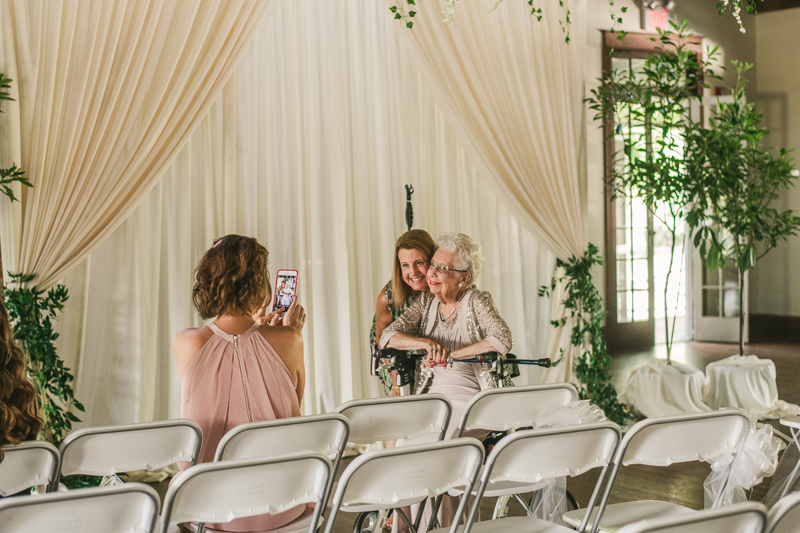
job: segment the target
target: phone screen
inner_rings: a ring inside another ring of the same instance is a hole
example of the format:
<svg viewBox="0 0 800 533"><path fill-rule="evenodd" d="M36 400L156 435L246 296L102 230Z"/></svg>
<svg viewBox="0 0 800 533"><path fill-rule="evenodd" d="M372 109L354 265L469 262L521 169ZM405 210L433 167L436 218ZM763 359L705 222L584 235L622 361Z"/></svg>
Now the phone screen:
<svg viewBox="0 0 800 533"><path fill-rule="evenodd" d="M296 296L298 274L296 270L280 270L277 272L273 305L273 311L287 311L294 300Z"/></svg>

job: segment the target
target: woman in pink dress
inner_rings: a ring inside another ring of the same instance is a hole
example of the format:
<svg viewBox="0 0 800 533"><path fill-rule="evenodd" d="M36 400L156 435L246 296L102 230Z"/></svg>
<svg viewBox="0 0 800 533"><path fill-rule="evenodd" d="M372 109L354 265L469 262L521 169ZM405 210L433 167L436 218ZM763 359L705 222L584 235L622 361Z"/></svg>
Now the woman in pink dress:
<svg viewBox="0 0 800 533"><path fill-rule="evenodd" d="M264 303L271 300L268 267L268 251L253 238L230 234L218 240L204 255L197 267L193 296L194 305L203 319L216 318L206 327L185 329L177 333L173 342L182 394L181 415L198 423L204 432L199 462L212 462L218 444L225 433L243 423L299 416L304 387L305 374L301 330L305 321L305 310L295 300L287 312L264 316ZM305 511L304 505L281 513L240 519L221 524L207 524L208 528L219 531L246 532L276 529L293 521Z"/></svg>

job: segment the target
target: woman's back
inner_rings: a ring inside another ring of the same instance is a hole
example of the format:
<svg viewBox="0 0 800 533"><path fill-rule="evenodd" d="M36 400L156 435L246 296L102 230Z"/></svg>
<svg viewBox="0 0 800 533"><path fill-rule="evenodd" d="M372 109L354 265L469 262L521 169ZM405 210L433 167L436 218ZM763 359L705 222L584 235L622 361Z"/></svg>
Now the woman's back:
<svg viewBox="0 0 800 533"><path fill-rule="evenodd" d="M192 420L199 424L204 433L199 462L213 462L216 447L224 434L242 423L286 418L300 415L296 378L278 353L259 330L259 324L255 323L247 330L237 335L228 334L213 323L208 326L213 334L192 359L181 379L181 416ZM257 531L273 529L288 524L306 510L302 506L282 513L235 520L226 524L208 524L211 528L226 531ZM181 464L182 469L189 464Z"/></svg>

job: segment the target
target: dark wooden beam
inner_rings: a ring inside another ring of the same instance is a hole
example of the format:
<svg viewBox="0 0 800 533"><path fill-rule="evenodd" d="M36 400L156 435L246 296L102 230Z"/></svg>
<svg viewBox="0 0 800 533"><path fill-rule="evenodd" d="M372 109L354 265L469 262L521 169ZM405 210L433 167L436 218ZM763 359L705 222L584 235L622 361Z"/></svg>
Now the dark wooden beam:
<svg viewBox="0 0 800 533"><path fill-rule="evenodd" d="M800 7L800 0L759 0L755 1L757 13L763 13Z"/></svg>

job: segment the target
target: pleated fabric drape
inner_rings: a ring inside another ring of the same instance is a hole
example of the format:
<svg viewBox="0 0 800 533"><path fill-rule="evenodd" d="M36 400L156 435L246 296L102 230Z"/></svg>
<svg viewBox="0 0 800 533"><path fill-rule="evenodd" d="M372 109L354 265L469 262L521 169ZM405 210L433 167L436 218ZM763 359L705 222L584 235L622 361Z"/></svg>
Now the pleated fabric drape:
<svg viewBox="0 0 800 533"><path fill-rule="evenodd" d="M192 269L216 237L233 232L255 236L270 249L270 269L295 268L300 271L298 294L310 317L303 332L306 350L307 382L303 413L326 412L351 398L379 396L378 382L368 374L368 335L378 292L391 276L394 242L405 229L405 183L414 184L414 224L435 236L446 231L464 231L482 244L487 261L477 285L490 292L514 335L514 352L522 357L543 357L549 327L550 301L537 297L538 286L549 282L556 258L506 206L494 187L480 176L404 49L383 3L366 0L323 2L316 0L275 0L233 75L157 185L124 223L64 278L72 294L59 325L59 350L76 372L76 394L87 407L84 424L120 423L179 415L180 394L171 347L172 335L181 328L203 325L191 306ZM537 371L525 367L521 382L538 383Z"/></svg>
<svg viewBox="0 0 800 533"><path fill-rule="evenodd" d="M531 15L531 6L524 2L497 2L493 10L491 4L469 1L457 2L455 23L442 23L444 0L435 0L410 9L416 10L413 29L397 24L405 48L442 111L458 142L466 148L470 161L524 226L534 234L558 257L566 260L583 254L588 243L581 198L580 139L582 119L581 90L583 40L566 44L565 12L556 0L542 0L535 5L544 9L544 16L539 22ZM556 360L562 347L565 351L562 363L543 374L548 382L572 380L573 351L569 342L572 320L564 326L551 331L546 354ZM573 25L569 30L585 39L579 29L584 20L585 2L566 2ZM565 316L563 284L553 294L552 320L559 320Z"/></svg>
<svg viewBox="0 0 800 533"><path fill-rule="evenodd" d="M576 47L567 45L558 20L560 12L557 0L542 0L546 16L536 22L526 2L504 2L490 12L486 2L465 1L457 3L457 21L443 24L441 10L444 0L434 0L418 7L413 30L398 25L405 47L421 74L423 80L442 109L457 139L467 149L479 173L493 185L523 223L557 256L565 259L585 252L586 238L581 207L578 162L579 133L575 127L581 109L575 106L575 86L581 75L575 68Z"/></svg>
<svg viewBox="0 0 800 533"><path fill-rule="evenodd" d="M272 0L118 0L42 1L8 0L2 3L2 70L13 79L18 108L10 119L17 119L19 146L6 146L2 157L18 162L35 188L20 190L21 204L5 211L2 231L3 259L6 270L37 274L35 284L47 288L112 232L152 186L219 93Z"/></svg>

